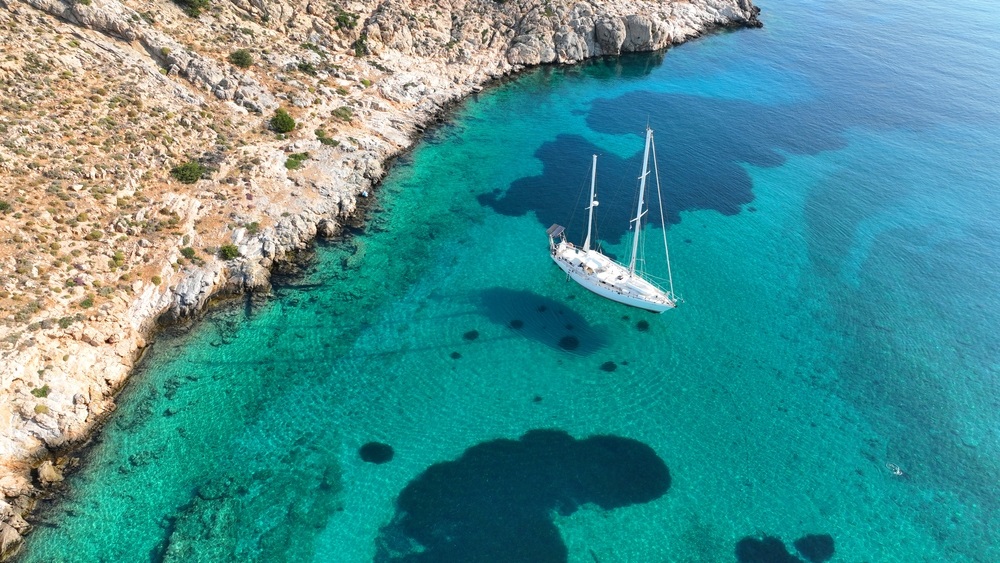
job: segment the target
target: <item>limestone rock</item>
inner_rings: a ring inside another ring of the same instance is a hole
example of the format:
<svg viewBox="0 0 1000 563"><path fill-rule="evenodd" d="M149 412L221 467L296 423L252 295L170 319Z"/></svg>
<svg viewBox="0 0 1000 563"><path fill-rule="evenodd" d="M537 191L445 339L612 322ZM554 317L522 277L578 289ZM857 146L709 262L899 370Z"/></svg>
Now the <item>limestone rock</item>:
<svg viewBox="0 0 1000 563"><path fill-rule="evenodd" d="M4 522L0 522L0 558L5 559L12 554L19 548L23 538L14 527Z"/></svg>
<svg viewBox="0 0 1000 563"><path fill-rule="evenodd" d="M40 482L44 485L49 485L63 481L63 476L60 470L49 460L44 460L37 470L37 475Z"/></svg>
<svg viewBox="0 0 1000 563"><path fill-rule="evenodd" d="M258 262L248 261L240 261L237 266L230 271L228 276L227 285L231 291L236 292L248 291L261 292L265 292L270 290L270 276L269 271Z"/></svg>
<svg viewBox="0 0 1000 563"><path fill-rule="evenodd" d="M176 286L173 291L174 296L167 314L167 318L175 320L190 316L202 309L214 292L218 289L216 285L220 277L220 264L214 263L201 267L195 268L187 273Z"/></svg>
<svg viewBox="0 0 1000 563"><path fill-rule="evenodd" d="M603 54L619 54L626 38L626 26L625 21L621 18L608 18L598 20L595 25L595 33L596 41Z"/></svg>
<svg viewBox="0 0 1000 563"><path fill-rule="evenodd" d="M318 236L328 239L336 236L340 232L340 228L335 219L322 219L317 225L317 232Z"/></svg>
<svg viewBox="0 0 1000 563"><path fill-rule="evenodd" d="M625 17L625 26L626 30L625 41L622 46L622 50L626 52L648 51L656 49L658 45L663 45L665 37L659 25L643 15L632 14Z"/></svg>

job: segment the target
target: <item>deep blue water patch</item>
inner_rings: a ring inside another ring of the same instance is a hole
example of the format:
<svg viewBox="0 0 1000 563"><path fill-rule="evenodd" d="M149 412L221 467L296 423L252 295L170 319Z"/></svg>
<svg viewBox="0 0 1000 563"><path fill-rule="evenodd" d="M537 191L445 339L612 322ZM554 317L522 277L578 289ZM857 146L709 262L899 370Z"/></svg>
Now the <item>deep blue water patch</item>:
<svg viewBox="0 0 1000 563"><path fill-rule="evenodd" d="M745 537L738 542L735 550L738 563L803 563L800 559L789 553L781 539L771 536L766 536L759 539L755 537Z"/></svg>
<svg viewBox="0 0 1000 563"><path fill-rule="evenodd" d="M749 536L738 541L735 551L738 563L804 563L802 559L789 552L785 544L780 538L772 536L765 536L761 538ZM795 549L810 563L822 563L828 561L835 554L834 539L828 534L811 534L802 537L794 542Z"/></svg>
<svg viewBox="0 0 1000 563"><path fill-rule="evenodd" d="M821 563L829 560L835 554L834 539L828 534L811 534L798 539L794 542L794 546L799 553L808 561L812 563Z"/></svg>
<svg viewBox="0 0 1000 563"><path fill-rule="evenodd" d="M579 339L572 335L568 335L563 337L559 341L559 347L564 350L571 351L576 350L580 345Z"/></svg>
<svg viewBox="0 0 1000 563"><path fill-rule="evenodd" d="M566 235L571 241L582 242L585 233L587 214L584 210L589 192L591 169L591 155L599 154L597 177L597 199L600 204L595 213L596 238L617 244L628 231L630 219L635 211L636 179L641 172L642 140L637 142L638 151L627 160L606 152L578 135L561 134L554 141L542 144L534 155L543 163L543 175L522 178L513 182L505 192L498 190L477 196L480 203L506 216L520 216L533 211L540 223L546 227L556 222L566 227ZM651 223L660 223L658 206L651 204L648 216ZM676 209L669 207L668 219L674 222L680 221Z"/></svg>
<svg viewBox="0 0 1000 563"><path fill-rule="evenodd" d="M596 436L579 440L560 430L532 430L517 440L499 439L472 446L459 459L432 465L404 488L397 500L395 517L380 531L376 561L439 562L494 561L539 563L568 561L568 550L551 518L554 511L567 516L590 502L606 510L652 501L666 493L671 483L669 471L663 460L647 445L636 440L614 436Z"/></svg>
<svg viewBox="0 0 1000 563"><path fill-rule="evenodd" d="M378 464L382 464L392 460L394 456L394 450L390 445L377 442L368 442L359 448L359 455L362 460L369 463Z"/></svg>
<svg viewBox="0 0 1000 563"><path fill-rule="evenodd" d="M582 241L585 227L586 192L589 188L590 155L599 154L597 186L599 239L617 244L628 231L636 182L641 166L643 128L647 122L655 130L657 162L663 189L668 223L678 223L681 211L714 210L725 215L735 215L754 199L752 181L744 166L774 167L784 164L787 154L812 154L846 147L844 132L852 123L832 119L813 104L764 105L742 100L671 93L640 91L594 102L586 122L596 132L619 135L633 134L636 138L636 153L624 160L577 135L559 135L555 141L543 144L534 154L543 164L542 175L518 179L504 192L500 190L478 196L481 203L504 215L520 216L532 210L544 227L557 222L566 226L569 239ZM651 205L649 220L655 225L659 220L657 206ZM605 117L615 111L616 119Z"/></svg>
<svg viewBox="0 0 1000 563"><path fill-rule="evenodd" d="M570 351L582 355L589 355L607 345L608 338L604 330L592 325L582 316L564 303L543 296L530 291L493 287L480 292L479 304L484 315L493 323L510 328L514 333L539 342L555 349Z"/></svg>

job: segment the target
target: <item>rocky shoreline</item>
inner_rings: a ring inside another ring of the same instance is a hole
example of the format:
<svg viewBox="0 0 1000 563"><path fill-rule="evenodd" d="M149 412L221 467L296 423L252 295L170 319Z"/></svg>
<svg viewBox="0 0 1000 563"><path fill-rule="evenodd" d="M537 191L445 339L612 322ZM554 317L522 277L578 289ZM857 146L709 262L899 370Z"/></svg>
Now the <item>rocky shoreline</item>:
<svg viewBox="0 0 1000 563"><path fill-rule="evenodd" d="M0 0L0 28L5 44L26 46L0 65L2 85L20 104L3 104L0 127L11 140L0 147L0 284L5 322L0 329L0 554L14 554L31 526L26 519L39 496L58 489L75 447L85 442L114 409L114 400L159 323L192 318L216 295L268 290L271 269L318 238L338 236L385 175L387 162L412 147L429 124L441 119L447 109L491 82L535 65L573 63L589 58L663 49L717 28L759 26L758 9L748 0L549 2L542 6L525 0L363 1L320 7L302 0L235 0L211 4L195 19L186 0L173 4L123 0ZM204 164L208 170L189 184L172 179L169 172L187 159ZM279 107L288 109L298 126L284 134L268 129L269 119ZM249 65L233 57L238 46L250 56ZM67 144L52 143L52 135L64 131ZM301 166L288 164L301 154Z"/></svg>

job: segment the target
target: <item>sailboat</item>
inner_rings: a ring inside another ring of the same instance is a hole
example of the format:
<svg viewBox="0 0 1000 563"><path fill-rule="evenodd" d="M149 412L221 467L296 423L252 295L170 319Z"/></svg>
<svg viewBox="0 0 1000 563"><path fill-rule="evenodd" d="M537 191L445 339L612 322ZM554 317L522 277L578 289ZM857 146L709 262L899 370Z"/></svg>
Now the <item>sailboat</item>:
<svg viewBox="0 0 1000 563"><path fill-rule="evenodd" d="M653 142L653 131L647 126L646 130L642 172L639 178L638 204L635 215L631 221L633 233L630 258L627 265L616 262L591 245L594 216L594 210L598 205L595 194L597 155L593 155L591 177L587 235L581 247L567 241L564 227L555 223L547 230L551 257L560 268L573 280L588 290L613 301L659 313L676 307L678 301L674 293L667 246L662 199L660 203L660 211L668 284L666 289L660 287L637 267L638 258L641 253L640 236L642 229L642 220L648 211L645 199L650 156L652 151L658 196L660 189Z"/></svg>

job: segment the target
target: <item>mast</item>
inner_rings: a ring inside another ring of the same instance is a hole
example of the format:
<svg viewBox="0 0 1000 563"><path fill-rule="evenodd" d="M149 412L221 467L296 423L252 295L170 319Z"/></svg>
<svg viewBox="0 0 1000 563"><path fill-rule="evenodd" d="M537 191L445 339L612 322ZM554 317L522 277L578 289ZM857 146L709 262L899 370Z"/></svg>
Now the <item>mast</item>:
<svg viewBox="0 0 1000 563"><path fill-rule="evenodd" d="M631 274L635 274L635 265L638 252L639 238L641 227L640 220L643 214L644 195L646 180L648 173L648 160L652 136L652 131L647 125L644 151L642 172L640 178L640 185L636 215L632 222L634 222L634 234L632 248L632 253L629 266L629 270Z"/></svg>
<svg viewBox="0 0 1000 563"><path fill-rule="evenodd" d="M594 210L592 209L597 206L597 201L595 201L596 166L597 160L597 156L595 153L592 157L592 173L589 205L587 208L589 211L587 234L583 246L583 251L589 251L590 247L591 235Z"/></svg>

